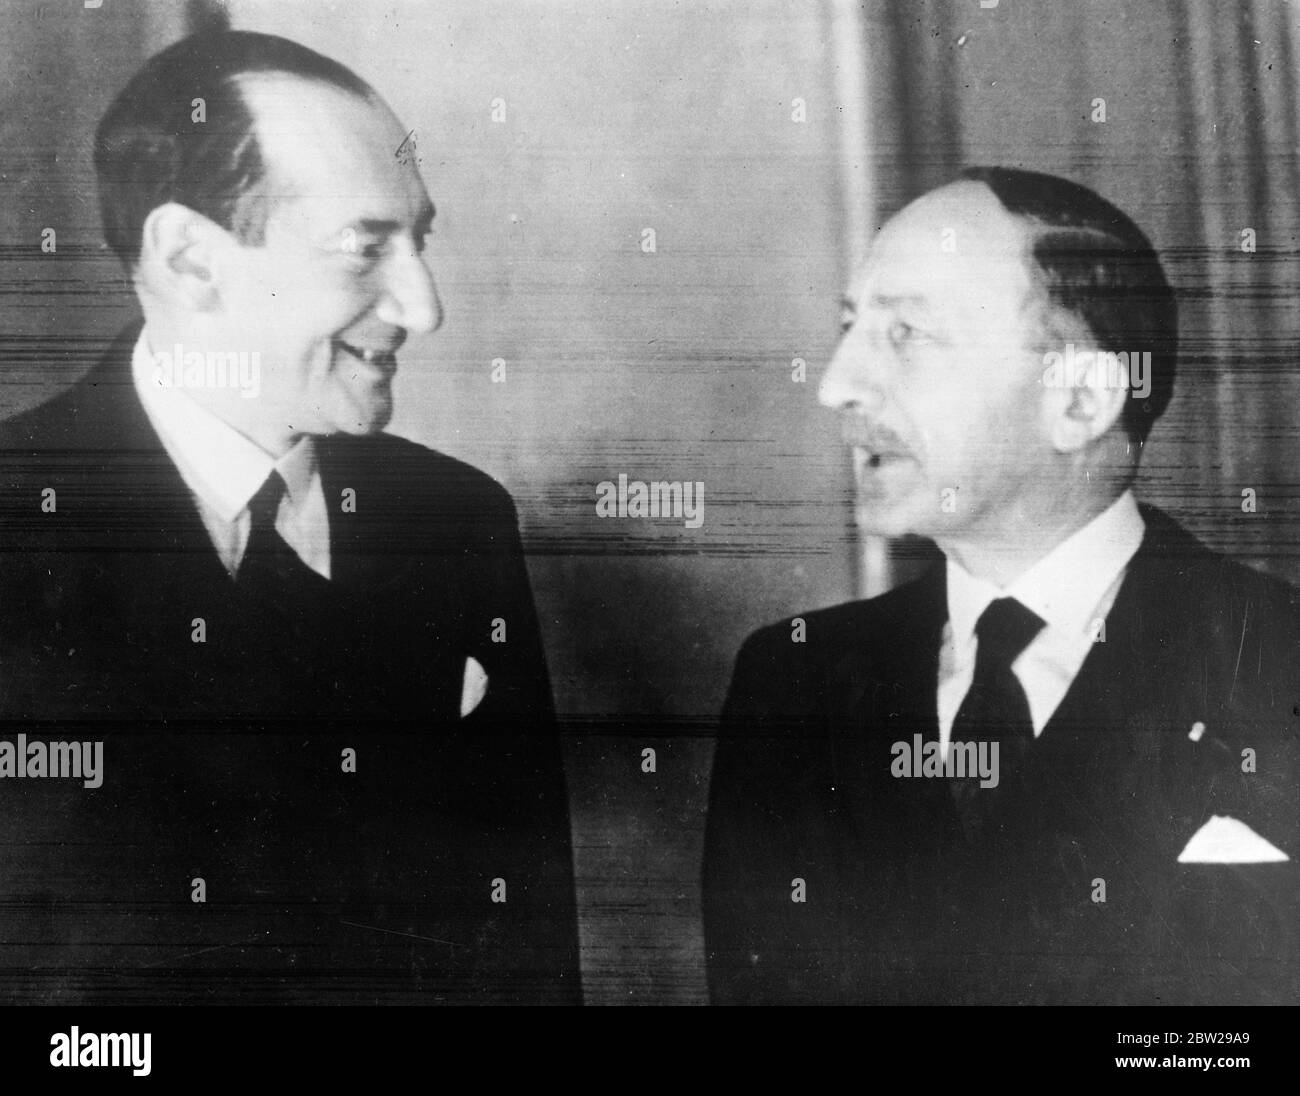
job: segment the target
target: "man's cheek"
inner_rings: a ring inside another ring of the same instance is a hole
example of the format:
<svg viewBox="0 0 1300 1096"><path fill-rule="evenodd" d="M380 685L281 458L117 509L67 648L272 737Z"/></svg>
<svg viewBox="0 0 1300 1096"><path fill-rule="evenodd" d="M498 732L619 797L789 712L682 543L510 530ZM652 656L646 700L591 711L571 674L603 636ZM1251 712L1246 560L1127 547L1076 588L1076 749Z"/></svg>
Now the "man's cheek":
<svg viewBox="0 0 1300 1096"><path fill-rule="evenodd" d="M298 364L295 371L297 383L301 386L317 386L328 382L341 369L341 360L345 355L336 349L331 337L314 337L305 351L299 342L296 360Z"/></svg>

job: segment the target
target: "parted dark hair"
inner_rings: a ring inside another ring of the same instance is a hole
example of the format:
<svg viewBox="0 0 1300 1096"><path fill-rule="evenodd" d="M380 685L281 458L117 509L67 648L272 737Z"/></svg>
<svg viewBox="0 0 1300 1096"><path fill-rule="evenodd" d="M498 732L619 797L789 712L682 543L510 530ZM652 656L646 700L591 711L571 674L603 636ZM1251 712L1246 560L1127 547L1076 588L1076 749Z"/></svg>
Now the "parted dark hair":
<svg viewBox="0 0 1300 1096"><path fill-rule="evenodd" d="M223 30L190 35L150 58L109 106L96 131L94 154L105 240L130 269L139 261L144 222L152 210L170 201L183 204L235 233L243 243L261 244L272 202L265 190L266 168L255 130L253 115L242 93L239 78L251 74L283 74L330 86L366 99L375 96L370 86L345 66L288 39L259 33ZM203 99L205 120L195 121L195 99Z"/></svg>
<svg viewBox="0 0 1300 1096"><path fill-rule="evenodd" d="M1127 399L1119 421L1130 439L1141 445L1172 398L1178 347L1177 303L1158 256L1148 238L1127 215L1086 186L1052 175L1002 167L972 167L962 172L960 178L985 184L1009 213L1031 222L1033 262L1051 306L1083 320L1103 352L1151 352L1150 394L1145 400Z"/></svg>

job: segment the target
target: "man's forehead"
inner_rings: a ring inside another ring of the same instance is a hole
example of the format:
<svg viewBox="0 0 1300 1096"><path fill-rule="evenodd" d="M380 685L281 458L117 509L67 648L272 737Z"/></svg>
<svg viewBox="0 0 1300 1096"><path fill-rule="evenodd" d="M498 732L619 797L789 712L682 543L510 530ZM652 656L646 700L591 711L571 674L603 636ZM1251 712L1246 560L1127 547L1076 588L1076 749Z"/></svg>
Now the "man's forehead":
<svg viewBox="0 0 1300 1096"><path fill-rule="evenodd" d="M241 89L252 113L260 147L268 169L292 196L338 201L402 196L403 205L423 208L429 200L412 158L399 154L405 135L393 113L377 98L366 99L334 87L288 75L260 74L241 78ZM369 214L358 208L357 217L385 215L382 201Z"/></svg>
<svg viewBox="0 0 1300 1096"><path fill-rule="evenodd" d="M236 78L242 95L250 110L260 137L278 141L299 136L306 138L330 138L342 133L370 138L382 138L386 144L393 131L400 130L400 125L380 99L360 96L341 88L291 73L245 73Z"/></svg>
<svg viewBox="0 0 1300 1096"><path fill-rule="evenodd" d="M1029 231L1022 220L1008 213L985 185L972 181L962 181L929 193L910 204L888 221L876 238L850 294L857 304L937 306L987 290L1019 298L1033 287L1029 262Z"/></svg>

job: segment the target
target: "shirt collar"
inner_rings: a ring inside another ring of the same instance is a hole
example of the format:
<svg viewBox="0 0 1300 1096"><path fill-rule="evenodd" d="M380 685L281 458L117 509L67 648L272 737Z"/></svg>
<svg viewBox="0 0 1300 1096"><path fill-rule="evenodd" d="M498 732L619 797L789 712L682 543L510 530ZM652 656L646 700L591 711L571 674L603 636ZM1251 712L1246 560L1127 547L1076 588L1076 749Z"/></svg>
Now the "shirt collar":
<svg viewBox="0 0 1300 1096"><path fill-rule="evenodd" d="M142 330L133 350L132 367L135 388L155 429L190 490L224 522L233 522L274 469L280 472L290 497L298 502L305 499L317 467L314 440L306 435L278 460L217 416L190 398L183 388L165 386L155 377L154 358L149 348L146 330Z"/></svg>
<svg viewBox="0 0 1300 1096"><path fill-rule="evenodd" d="M976 623L991 601L1004 596L1014 597L1044 620L1049 628L1069 634L1086 634L1093 621L1096 608L1138 549L1144 534L1144 523L1132 492L1127 490L1104 511L1065 540L1004 589L987 580L974 577L949 557L946 564L948 608L954 643L963 644L973 637Z"/></svg>

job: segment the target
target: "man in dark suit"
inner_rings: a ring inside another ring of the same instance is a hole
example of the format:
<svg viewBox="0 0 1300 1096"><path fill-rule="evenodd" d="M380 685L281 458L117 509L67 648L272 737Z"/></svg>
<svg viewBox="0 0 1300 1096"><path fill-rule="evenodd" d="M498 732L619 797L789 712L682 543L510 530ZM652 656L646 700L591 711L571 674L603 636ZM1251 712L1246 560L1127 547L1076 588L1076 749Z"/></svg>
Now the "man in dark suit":
<svg viewBox="0 0 1300 1096"><path fill-rule="evenodd" d="M883 228L846 305L845 335L822 384L821 402L841 411L859 485L859 523L871 533L931 537L946 557L926 574L879 597L807 614L756 632L741 649L725 708L712 779L704 868L705 933L711 992L715 1002L1103 1003L1294 1002L1300 994L1300 879L1300 602L1294 589L1216 555L1130 492L1143 442L1173 391L1176 303L1151 244L1126 215L1087 189L1058 178L1007 169L976 169L908 206Z"/></svg>
<svg viewBox="0 0 1300 1096"><path fill-rule="evenodd" d="M573 878L564 780L540 635L511 499L488 475L383 431L391 416L397 352L409 333L436 329L442 308L421 253L434 213L404 130L374 90L343 66L279 37L231 32L186 39L150 60L109 108L97 132L96 158L107 239L129 269L144 314L75 388L1 425L0 708L13 749L0 759L4 908L0 957L7 1000L580 1001ZM36 775L27 752L53 741L103 742L99 783Z"/></svg>

